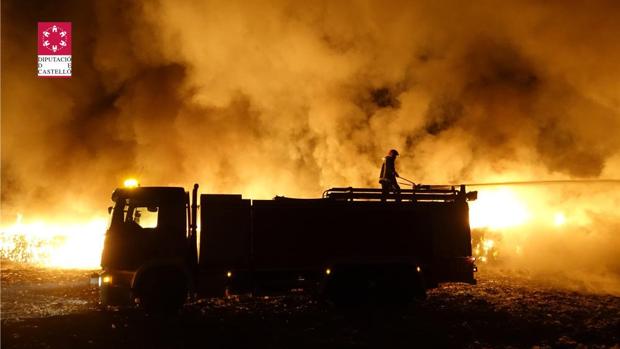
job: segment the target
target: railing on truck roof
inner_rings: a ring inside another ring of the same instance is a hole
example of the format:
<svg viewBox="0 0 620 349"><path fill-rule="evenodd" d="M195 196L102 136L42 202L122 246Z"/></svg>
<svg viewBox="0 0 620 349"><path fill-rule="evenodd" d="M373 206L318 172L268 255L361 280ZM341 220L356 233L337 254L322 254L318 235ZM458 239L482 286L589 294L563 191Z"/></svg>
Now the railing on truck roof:
<svg viewBox="0 0 620 349"><path fill-rule="evenodd" d="M446 185L417 185L412 189L401 189L400 194L396 194L392 192L388 194L383 194L382 189L372 188L337 187L326 190L323 194L323 198L338 200L353 201L377 201L386 200L395 201L399 200L403 201L422 202L442 202L469 201L477 200L477 191L470 192L466 192L465 185L456 186Z"/></svg>

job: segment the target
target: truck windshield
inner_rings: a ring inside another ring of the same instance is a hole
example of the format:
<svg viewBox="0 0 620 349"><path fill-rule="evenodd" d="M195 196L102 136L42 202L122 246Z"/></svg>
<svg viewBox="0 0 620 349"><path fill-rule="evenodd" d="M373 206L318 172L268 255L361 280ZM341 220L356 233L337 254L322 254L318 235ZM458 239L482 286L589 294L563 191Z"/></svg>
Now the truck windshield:
<svg viewBox="0 0 620 349"><path fill-rule="evenodd" d="M128 223L132 222L137 224L143 228L153 228L157 227L158 223L158 218L159 208L157 207L137 206L129 205L127 211L125 211L125 222Z"/></svg>
<svg viewBox="0 0 620 349"><path fill-rule="evenodd" d="M160 207L153 205L136 202L129 199L125 199L116 203L112 217L111 225L128 224L133 224L143 228L157 228L159 221L159 217Z"/></svg>

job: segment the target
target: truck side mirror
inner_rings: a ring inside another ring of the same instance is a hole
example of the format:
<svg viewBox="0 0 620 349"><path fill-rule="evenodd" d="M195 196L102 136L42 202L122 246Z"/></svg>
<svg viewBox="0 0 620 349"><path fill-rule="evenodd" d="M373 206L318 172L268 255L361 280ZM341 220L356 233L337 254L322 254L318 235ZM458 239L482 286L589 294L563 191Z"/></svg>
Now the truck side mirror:
<svg viewBox="0 0 620 349"><path fill-rule="evenodd" d="M109 206L107 210L109 215L110 213L111 215L113 208L111 205L110 208Z"/></svg>

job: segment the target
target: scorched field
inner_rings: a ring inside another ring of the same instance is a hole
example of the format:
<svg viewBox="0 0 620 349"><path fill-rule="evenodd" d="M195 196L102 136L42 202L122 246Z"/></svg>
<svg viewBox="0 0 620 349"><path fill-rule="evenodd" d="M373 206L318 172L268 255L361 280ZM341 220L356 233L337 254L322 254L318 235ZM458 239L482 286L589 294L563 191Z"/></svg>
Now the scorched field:
<svg viewBox="0 0 620 349"><path fill-rule="evenodd" d="M491 347L518 348L620 348L620 297L563 289L530 279L527 275L509 275L496 268L482 268L478 274L479 285L449 284L429 292L427 300L400 307L373 304L347 309L337 308L309 296L295 295L280 297L233 297L225 299L199 299L186 306L178 316L162 320L150 317L137 310L102 309L98 304L97 288L89 284L90 271L76 270L41 269L3 262L2 271L2 348L179 348L183 347L226 348L291 348L442 347L487 348Z"/></svg>

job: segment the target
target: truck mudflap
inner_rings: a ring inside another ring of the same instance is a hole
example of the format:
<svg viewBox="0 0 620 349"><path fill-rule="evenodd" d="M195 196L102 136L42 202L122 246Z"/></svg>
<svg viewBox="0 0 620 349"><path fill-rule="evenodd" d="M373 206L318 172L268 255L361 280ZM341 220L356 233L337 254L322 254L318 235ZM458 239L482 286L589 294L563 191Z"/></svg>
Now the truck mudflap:
<svg viewBox="0 0 620 349"><path fill-rule="evenodd" d="M441 258L434 261L433 266L433 273L437 282L463 282L475 285L477 281L474 276L474 274L477 270L474 257L457 257L455 258Z"/></svg>

